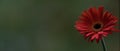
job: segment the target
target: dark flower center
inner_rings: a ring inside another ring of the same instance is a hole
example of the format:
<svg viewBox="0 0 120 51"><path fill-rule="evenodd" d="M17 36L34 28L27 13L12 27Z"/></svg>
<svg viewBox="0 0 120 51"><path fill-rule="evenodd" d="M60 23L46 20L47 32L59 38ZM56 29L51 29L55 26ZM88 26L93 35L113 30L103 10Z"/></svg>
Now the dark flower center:
<svg viewBox="0 0 120 51"><path fill-rule="evenodd" d="M94 27L96 29L100 29L101 28L101 24L95 24Z"/></svg>

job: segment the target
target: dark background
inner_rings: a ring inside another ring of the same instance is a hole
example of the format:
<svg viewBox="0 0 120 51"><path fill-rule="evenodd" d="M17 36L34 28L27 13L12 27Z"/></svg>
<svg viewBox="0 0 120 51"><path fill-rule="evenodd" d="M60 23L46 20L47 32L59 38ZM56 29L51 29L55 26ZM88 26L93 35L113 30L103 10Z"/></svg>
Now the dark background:
<svg viewBox="0 0 120 51"><path fill-rule="evenodd" d="M93 43L89 42L86 40L84 38L74 27L75 22L78 18L82 11L87 9L90 7L94 6L98 7L98 6L102 5L106 8L105 9L113 13L113 15L114 15L120 18L119 13L120 10L119 5L119 0L0 0L0 51L102 51L102 48L101 43L98 43L98 44L94 42ZM120 51L120 45L119 33L114 33L109 35L105 38L105 41L108 49L108 51Z"/></svg>

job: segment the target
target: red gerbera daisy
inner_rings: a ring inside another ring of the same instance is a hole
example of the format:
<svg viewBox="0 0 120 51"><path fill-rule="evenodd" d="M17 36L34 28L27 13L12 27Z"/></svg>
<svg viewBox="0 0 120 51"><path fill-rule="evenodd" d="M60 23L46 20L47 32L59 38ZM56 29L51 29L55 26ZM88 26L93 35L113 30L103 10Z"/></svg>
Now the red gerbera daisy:
<svg viewBox="0 0 120 51"><path fill-rule="evenodd" d="M113 32L114 31L115 31L114 25L115 26L118 20L118 19L109 12L103 9L105 8L102 6L100 6L97 10L95 7L89 8L89 9L84 11L81 15L80 17L79 15L79 20L76 21L75 27L79 32L85 36L86 39L87 37L90 41L94 41L92 40L96 39L96 42L100 42L98 41L101 40L102 37L106 37L108 34Z"/></svg>

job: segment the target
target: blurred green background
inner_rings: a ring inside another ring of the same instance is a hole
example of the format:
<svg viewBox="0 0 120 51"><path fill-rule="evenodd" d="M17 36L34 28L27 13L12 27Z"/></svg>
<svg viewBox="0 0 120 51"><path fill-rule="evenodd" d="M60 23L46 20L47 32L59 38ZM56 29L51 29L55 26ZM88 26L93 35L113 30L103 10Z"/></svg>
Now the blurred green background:
<svg viewBox="0 0 120 51"><path fill-rule="evenodd" d="M102 48L101 43L94 43L96 42L91 43L84 39L84 37L74 28L74 24L83 10L87 9L92 6L96 6L97 7L100 5L102 5L106 7L104 8L111 12L116 16L120 18L119 15L120 8L119 7L119 0L0 0L0 51L102 51ZM107 45L108 51L120 51L120 45L119 33L113 33L115 34L111 34L107 37L105 39Z"/></svg>

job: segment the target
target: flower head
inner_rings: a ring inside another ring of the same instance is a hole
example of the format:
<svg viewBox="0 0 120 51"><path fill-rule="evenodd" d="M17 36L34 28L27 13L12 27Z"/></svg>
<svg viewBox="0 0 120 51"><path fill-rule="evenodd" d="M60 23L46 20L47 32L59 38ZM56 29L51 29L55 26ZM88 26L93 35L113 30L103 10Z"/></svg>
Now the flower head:
<svg viewBox="0 0 120 51"><path fill-rule="evenodd" d="M106 36L114 31L116 31L116 29L114 28L118 20L118 19L109 12L103 9L105 8L102 6L101 5L98 9L94 7L92 7L87 10L83 11L83 12L80 17L79 15L79 18L76 22L75 24L75 28L81 33L79 34L83 34L85 38L88 38L88 40L93 41L95 38L96 42L100 42L98 41L101 40L102 37L106 37Z"/></svg>

